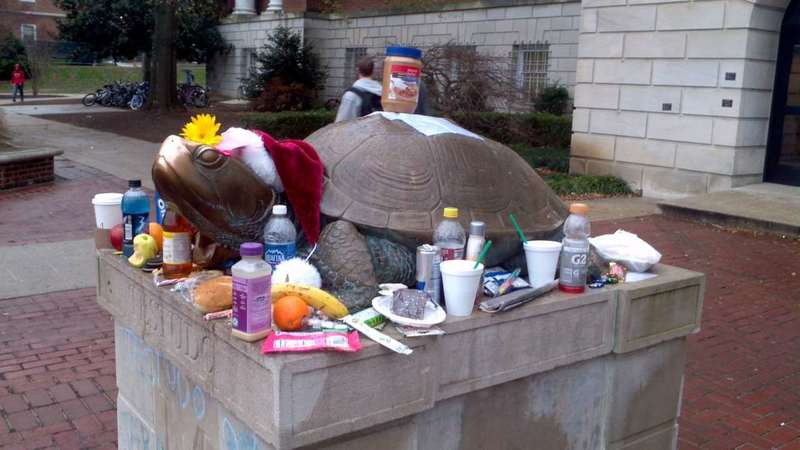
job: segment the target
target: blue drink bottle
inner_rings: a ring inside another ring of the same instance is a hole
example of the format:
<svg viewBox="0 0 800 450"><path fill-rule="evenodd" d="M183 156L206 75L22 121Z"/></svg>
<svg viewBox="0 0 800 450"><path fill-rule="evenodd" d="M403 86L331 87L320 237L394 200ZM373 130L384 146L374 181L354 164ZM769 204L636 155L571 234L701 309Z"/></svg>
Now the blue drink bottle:
<svg viewBox="0 0 800 450"><path fill-rule="evenodd" d="M148 196L142 189L140 180L129 180L129 189L123 196L121 206L123 217L123 253L127 258L133 254L133 240L135 236L147 232L148 220L150 206Z"/></svg>

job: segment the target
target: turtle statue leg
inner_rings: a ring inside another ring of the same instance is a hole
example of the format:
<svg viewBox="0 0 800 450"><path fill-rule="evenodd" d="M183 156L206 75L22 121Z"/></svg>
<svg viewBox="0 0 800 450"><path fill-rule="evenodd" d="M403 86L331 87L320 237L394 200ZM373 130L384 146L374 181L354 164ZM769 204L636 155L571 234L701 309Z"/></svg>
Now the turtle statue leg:
<svg viewBox="0 0 800 450"><path fill-rule="evenodd" d="M408 248L400 244L390 240L371 236L367 236L367 243L371 256L376 278L378 284L383 283L402 283L413 288L416 272L415 267L416 263L415 258L415 254Z"/></svg>
<svg viewBox="0 0 800 450"><path fill-rule="evenodd" d="M372 299L377 295L377 279L373 268L372 257L365 238L359 232L353 224L346 221L340 220L328 224L323 229L320 235L318 247L310 259L320 272L323 282L323 288L331 292L343 301L350 311L354 312L369 307Z"/></svg>

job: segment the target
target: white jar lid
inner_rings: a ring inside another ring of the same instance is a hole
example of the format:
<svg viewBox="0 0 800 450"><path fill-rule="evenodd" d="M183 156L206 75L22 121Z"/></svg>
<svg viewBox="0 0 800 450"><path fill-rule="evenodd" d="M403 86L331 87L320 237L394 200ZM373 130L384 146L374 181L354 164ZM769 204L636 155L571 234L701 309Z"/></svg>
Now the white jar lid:
<svg viewBox="0 0 800 450"><path fill-rule="evenodd" d="M99 193L94 196L92 200L92 204L97 205L102 205L106 206L115 205L120 205L122 200L123 194L119 193Z"/></svg>
<svg viewBox="0 0 800 450"><path fill-rule="evenodd" d="M272 213L278 215L286 215L287 213L287 209L286 205L285 205L277 204L279 205L274 205L272 209Z"/></svg>

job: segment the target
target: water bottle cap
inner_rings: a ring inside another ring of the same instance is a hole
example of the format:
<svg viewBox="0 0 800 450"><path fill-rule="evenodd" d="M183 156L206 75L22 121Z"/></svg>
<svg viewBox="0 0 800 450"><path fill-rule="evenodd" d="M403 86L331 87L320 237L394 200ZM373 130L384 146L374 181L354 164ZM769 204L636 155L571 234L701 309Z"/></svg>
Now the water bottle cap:
<svg viewBox="0 0 800 450"><path fill-rule="evenodd" d="M276 215L286 215L287 213L287 207L286 205L282 205L278 204L280 205L274 205L272 209L272 213Z"/></svg>
<svg viewBox="0 0 800 450"><path fill-rule="evenodd" d="M573 214L586 215L588 211L588 205L587 205L583 203L572 203L569 208L569 212Z"/></svg>
<svg viewBox="0 0 800 450"><path fill-rule="evenodd" d="M242 257L249 256L262 256L264 251L264 247L261 243L251 242L241 244L240 249L240 254Z"/></svg>
<svg viewBox="0 0 800 450"><path fill-rule="evenodd" d="M128 183L129 188L137 188L141 187L141 180L137 179L132 179L134 180L129 180Z"/></svg>
<svg viewBox="0 0 800 450"><path fill-rule="evenodd" d="M443 211L443 217L453 219L458 218L458 208L450 207L446 207Z"/></svg>
<svg viewBox="0 0 800 450"><path fill-rule="evenodd" d="M485 223L481 221L472 221L470 224L469 230L469 234L472 235L476 235L481 236L485 235Z"/></svg>

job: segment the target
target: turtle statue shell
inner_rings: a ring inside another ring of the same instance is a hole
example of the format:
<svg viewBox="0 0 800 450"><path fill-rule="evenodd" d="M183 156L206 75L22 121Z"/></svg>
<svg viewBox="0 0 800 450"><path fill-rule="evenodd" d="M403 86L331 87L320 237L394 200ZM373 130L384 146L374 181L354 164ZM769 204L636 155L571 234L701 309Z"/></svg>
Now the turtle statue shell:
<svg viewBox="0 0 800 450"><path fill-rule="evenodd" d="M562 225L569 212L565 205L526 162L511 149L494 141L450 133L427 136L401 121L389 120L378 114L355 120L336 123L318 130L306 139L316 149L326 168L324 192L321 208L323 214L333 218L344 219L364 228L401 234L423 242L429 241L436 225L441 219L444 207L459 207L459 220L467 230L470 220L486 222L489 238L496 239L513 237L516 233L508 217L512 212L529 239L549 236Z"/></svg>

